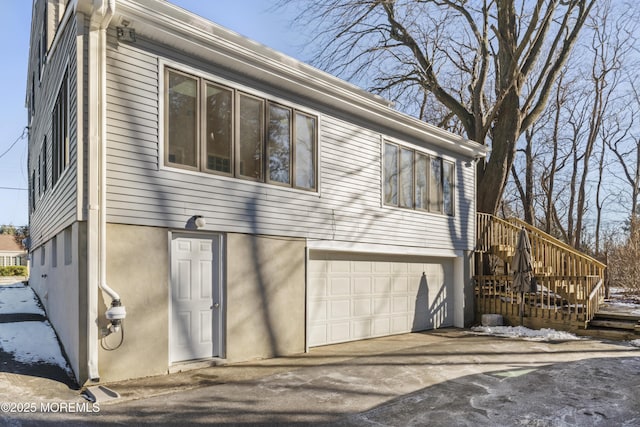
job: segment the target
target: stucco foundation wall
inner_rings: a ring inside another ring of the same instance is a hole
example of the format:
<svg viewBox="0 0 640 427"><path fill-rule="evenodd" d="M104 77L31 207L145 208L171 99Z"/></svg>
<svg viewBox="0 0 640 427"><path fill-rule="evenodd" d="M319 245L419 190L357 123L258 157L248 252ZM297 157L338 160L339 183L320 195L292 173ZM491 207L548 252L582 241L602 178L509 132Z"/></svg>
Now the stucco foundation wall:
<svg viewBox="0 0 640 427"><path fill-rule="evenodd" d="M229 362L299 353L305 350L305 242L301 239L276 238L239 234L228 234L226 242L227 247L226 264L227 277L226 286L226 357Z"/></svg>
<svg viewBox="0 0 640 427"><path fill-rule="evenodd" d="M29 281L31 287L35 290L43 305L49 320L53 327L62 345L77 381L81 381L80 374L84 363L81 352L79 321L81 314L80 288L81 284L79 273L81 264L85 262L84 254L79 251L79 238L84 229L84 225L76 222L39 247L33 254L31 275Z"/></svg>
<svg viewBox="0 0 640 427"><path fill-rule="evenodd" d="M464 254L463 263L464 271L462 280L464 280L462 284L464 291L464 324L461 326L470 327L475 323L475 286L473 278L473 263L474 251L465 251Z"/></svg>
<svg viewBox="0 0 640 427"><path fill-rule="evenodd" d="M99 363L100 379L104 382L166 373L168 366L168 285L169 269L168 246L168 230L163 228L107 224L107 284L119 294L127 312L127 316L124 322L125 340L120 348L110 351L102 347L115 347L121 338L119 332L103 338L99 353ZM106 328L105 312L111 302L109 296L101 292L98 304L99 308L99 325L101 329Z"/></svg>

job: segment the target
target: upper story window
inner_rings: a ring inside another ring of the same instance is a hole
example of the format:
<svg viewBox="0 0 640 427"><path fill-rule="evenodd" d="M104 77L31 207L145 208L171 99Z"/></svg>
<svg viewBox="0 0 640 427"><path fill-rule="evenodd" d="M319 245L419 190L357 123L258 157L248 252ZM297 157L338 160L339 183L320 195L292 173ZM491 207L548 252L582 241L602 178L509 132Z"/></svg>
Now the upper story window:
<svg viewBox="0 0 640 427"><path fill-rule="evenodd" d="M40 32L40 36L38 42L38 78L41 79L42 75L43 68L46 61L46 57L48 46L48 3L49 2L45 1L43 6L42 25Z"/></svg>
<svg viewBox="0 0 640 427"><path fill-rule="evenodd" d="M54 106L52 114L52 129L51 140L52 160L51 164L52 170L52 175L51 186L53 188L68 165L69 161L68 112L68 104L67 75L65 72Z"/></svg>
<svg viewBox="0 0 640 427"><path fill-rule="evenodd" d="M36 178L36 174L35 169L31 171L30 190L30 204L31 212L34 212L36 207L36 189L37 191L36 184L35 180Z"/></svg>
<svg viewBox="0 0 640 427"><path fill-rule="evenodd" d="M294 108L251 95L211 81L172 69L166 69L165 116L165 164L191 170L213 173L308 190L315 190L317 183L317 118Z"/></svg>
<svg viewBox="0 0 640 427"><path fill-rule="evenodd" d="M32 74L31 82L31 86L29 108L30 114L32 117L35 113L35 74Z"/></svg>
<svg viewBox="0 0 640 427"><path fill-rule="evenodd" d="M45 135L43 142L41 150L41 162L42 160L41 169L41 193L44 194L47 189L47 170L48 164L47 159L48 155L47 144L47 138Z"/></svg>
<svg viewBox="0 0 640 427"><path fill-rule="evenodd" d="M385 205L395 206L444 214L454 216L454 182L455 170L454 163L388 142L384 142L384 167L383 200Z"/></svg>

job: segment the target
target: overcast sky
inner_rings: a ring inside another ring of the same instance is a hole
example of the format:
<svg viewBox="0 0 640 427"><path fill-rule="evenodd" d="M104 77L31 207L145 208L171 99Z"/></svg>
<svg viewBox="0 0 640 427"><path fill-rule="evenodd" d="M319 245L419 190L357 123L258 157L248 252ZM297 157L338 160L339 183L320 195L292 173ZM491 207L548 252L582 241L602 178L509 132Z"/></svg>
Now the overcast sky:
<svg viewBox="0 0 640 427"><path fill-rule="evenodd" d="M0 224L24 225L28 224L28 206L27 139L24 131L27 125L27 112L24 106L31 17L31 0L6 0L2 2L4 19L0 31L0 50L5 56L4 64L0 69L3 85L3 93L0 99L0 190ZM170 0L175 4L270 47L298 58L300 39L289 28L291 18L284 10L273 11L269 0L217 0L213 1L193 0Z"/></svg>

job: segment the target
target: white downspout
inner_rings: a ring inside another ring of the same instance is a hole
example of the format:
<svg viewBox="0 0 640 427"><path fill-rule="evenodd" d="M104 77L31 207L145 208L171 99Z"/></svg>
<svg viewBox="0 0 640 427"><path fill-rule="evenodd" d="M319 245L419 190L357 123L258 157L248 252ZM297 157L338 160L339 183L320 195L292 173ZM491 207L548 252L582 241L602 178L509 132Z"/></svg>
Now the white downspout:
<svg viewBox="0 0 640 427"><path fill-rule="evenodd" d="M119 301L119 295L106 285L106 159L106 101L105 97L106 85L106 31L115 10L115 0L92 0L89 33L88 61L88 83L89 165L88 173L89 177L89 209L87 223L88 243L87 252L88 288L87 292L88 304L87 344L88 378L94 381L99 380L98 362L99 340L97 324L98 312L98 293L101 288L113 299Z"/></svg>

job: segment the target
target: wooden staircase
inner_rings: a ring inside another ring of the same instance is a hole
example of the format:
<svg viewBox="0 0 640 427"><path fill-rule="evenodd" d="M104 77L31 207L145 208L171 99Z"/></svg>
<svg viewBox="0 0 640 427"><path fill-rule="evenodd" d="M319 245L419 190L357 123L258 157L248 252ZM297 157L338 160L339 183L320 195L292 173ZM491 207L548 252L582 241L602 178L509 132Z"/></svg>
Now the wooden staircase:
<svg viewBox="0 0 640 427"><path fill-rule="evenodd" d="M589 322L588 326L582 335L597 336L595 337L617 340L629 340L640 339L640 315L630 311L617 308L604 304L595 315L593 319Z"/></svg>
<svg viewBox="0 0 640 427"><path fill-rule="evenodd" d="M604 300L604 288L603 284L605 265L597 260L582 253L542 231L518 219L501 219L491 215L478 213L476 222L477 230L477 241L475 254L476 312L479 319L482 314L502 314L509 324L520 324L520 303L524 297L525 312L523 322L525 326L536 328L546 327L572 331L585 330L595 316ZM523 227L527 230L532 248L532 260L533 274L537 283L537 292L517 294L511 289L512 277L510 267L515 251L518 235Z"/></svg>

